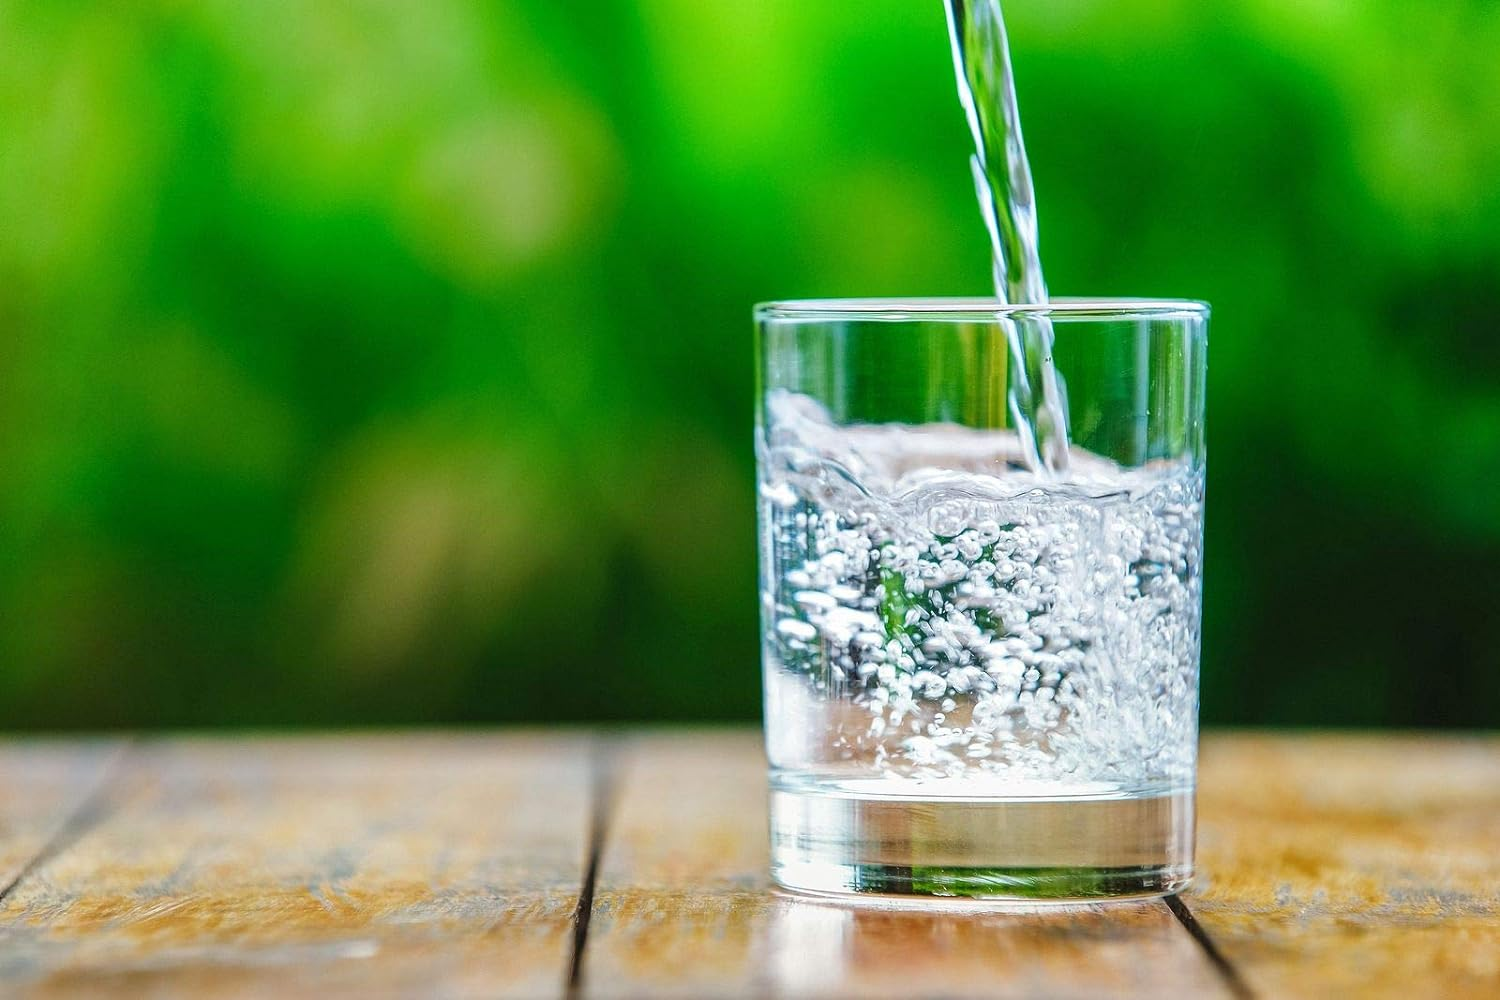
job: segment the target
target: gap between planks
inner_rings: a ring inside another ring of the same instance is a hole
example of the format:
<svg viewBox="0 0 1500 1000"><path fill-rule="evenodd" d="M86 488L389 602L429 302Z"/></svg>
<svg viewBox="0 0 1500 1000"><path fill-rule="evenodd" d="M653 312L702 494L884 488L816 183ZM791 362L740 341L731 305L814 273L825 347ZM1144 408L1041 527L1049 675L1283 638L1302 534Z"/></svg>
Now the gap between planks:
<svg viewBox="0 0 1500 1000"><path fill-rule="evenodd" d="M1225 986L1237 1000L1253 1000L1255 995L1238 971L1221 952L1195 917L1185 901L1176 893L1165 896L1162 901L1171 914L1190 936L1222 979Z"/></svg>
<svg viewBox="0 0 1500 1000"><path fill-rule="evenodd" d="M599 733L594 736L591 743L589 767L590 788L588 853L574 917L574 933L565 988L567 1000L577 1000L581 993L583 967L599 869L618 788L619 769L616 761L624 741L617 733Z"/></svg>
<svg viewBox="0 0 1500 1000"><path fill-rule="evenodd" d="M134 735L125 738L100 768L99 776L85 788L77 805L65 813L57 828L40 846L35 853L16 870L16 874L0 889L0 903L4 902L29 876L60 856L83 837L103 823L119 805L119 798L114 794L118 779L126 773L128 763L136 754L141 741Z"/></svg>

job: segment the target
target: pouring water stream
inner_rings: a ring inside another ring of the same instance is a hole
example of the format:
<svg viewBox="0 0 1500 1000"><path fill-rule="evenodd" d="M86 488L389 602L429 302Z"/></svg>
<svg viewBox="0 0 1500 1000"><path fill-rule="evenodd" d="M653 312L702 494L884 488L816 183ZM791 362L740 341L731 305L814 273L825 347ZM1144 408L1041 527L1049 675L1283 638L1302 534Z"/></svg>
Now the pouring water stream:
<svg viewBox="0 0 1500 1000"><path fill-rule="evenodd" d="M1045 305L1049 300L1039 255L1038 228L1032 180L1020 124L1005 28L999 0L944 0L959 95L976 148L971 163L981 214L992 243L994 288L1000 301L1014 305ZM1052 359L1053 329L1047 316L1000 317L1010 350L1009 404L1028 464L1034 471L1056 476L1068 470L1067 401Z"/></svg>

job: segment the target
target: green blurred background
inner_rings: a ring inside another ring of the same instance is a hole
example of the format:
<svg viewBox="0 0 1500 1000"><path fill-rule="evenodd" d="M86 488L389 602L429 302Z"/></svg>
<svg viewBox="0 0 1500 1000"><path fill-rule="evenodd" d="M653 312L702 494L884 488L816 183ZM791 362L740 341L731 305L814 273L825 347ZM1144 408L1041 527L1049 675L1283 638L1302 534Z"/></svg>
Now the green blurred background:
<svg viewBox="0 0 1500 1000"><path fill-rule="evenodd" d="M751 303L761 299L831 295L982 293L988 273L939 0L388 0L376 2L173 0L124 4L0 1L0 721L6 728L752 718L759 712L751 432ZM1208 722L1475 726L1500 724L1500 117L1500 4L1387 0L1009 0L1012 42L1054 293L1199 296L1213 302L1204 713Z"/></svg>

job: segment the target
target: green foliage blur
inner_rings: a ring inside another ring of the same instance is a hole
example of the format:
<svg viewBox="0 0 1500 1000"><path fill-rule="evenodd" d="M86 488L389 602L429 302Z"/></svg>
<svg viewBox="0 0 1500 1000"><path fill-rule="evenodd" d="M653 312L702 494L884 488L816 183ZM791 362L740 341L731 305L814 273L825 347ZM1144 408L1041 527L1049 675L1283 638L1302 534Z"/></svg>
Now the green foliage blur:
<svg viewBox="0 0 1500 1000"><path fill-rule="evenodd" d="M754 718L759 709L751 423L753 301L814 295L982 294L989 274L939 0L356 0L161 0L116 4L0 0L0 724L6 728ZM1200 297L1213 302L1204 710L1207 722L1496 726L1500 714L1500 213L1500 7L1488 0L1011 0L1006 5L1053 293Z"/></svg>

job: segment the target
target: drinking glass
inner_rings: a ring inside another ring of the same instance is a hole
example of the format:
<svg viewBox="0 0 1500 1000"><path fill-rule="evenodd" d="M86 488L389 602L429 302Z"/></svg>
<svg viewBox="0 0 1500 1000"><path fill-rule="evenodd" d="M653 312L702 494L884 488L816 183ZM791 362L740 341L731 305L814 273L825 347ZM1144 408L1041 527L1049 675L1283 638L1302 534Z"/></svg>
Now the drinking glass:
<svg viewBox="0 0 1500 1000"><path fill-rule="evenodd" d="M1192 876L1201 599L1206 305L1191 301L1059 300L1044 306L1012 306L988 299L786 301L757 306L757 461L766 746L770 765L772 876L786 889L811 893L1061 900L1160 895L1181 890ZM1042 384L1066 416L1065 462L1040 465L1035 430Z"/></svg>

